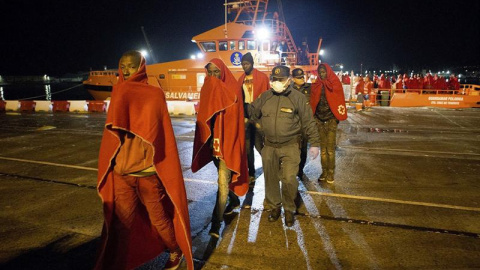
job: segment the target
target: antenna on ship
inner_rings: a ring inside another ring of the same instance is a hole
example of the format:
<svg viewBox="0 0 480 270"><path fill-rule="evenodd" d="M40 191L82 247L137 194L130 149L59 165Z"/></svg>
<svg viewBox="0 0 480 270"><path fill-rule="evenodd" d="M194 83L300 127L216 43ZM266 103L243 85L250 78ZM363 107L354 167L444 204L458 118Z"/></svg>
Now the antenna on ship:
<svg viewBox="0 0 480 270"><path fill-rule="evenodd" d="M144 38L145 40L150 54L154 63L157 63L157 61L154 54L148 39L145 31L143 26L141 26L142 34L143 32Z"/></svg>

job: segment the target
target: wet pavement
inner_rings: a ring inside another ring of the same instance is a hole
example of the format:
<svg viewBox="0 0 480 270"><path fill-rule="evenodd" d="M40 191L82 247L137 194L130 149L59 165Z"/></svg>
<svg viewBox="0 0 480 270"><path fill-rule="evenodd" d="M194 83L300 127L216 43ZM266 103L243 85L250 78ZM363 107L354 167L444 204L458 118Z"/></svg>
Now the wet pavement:
<svg viewBox="0 0 480 270"><path fill-rule="evenodd" d="M349 111L349 119L339 124L335 184L320 184L316 181L321 170L319 159L308 161L305 172L309 180L300 182L298 208L294 227L285 227L283 217L275 222L268 222L268 213L263 207L264 185L260 156L256 158L257 178L255 187L242 200L242 208L227 218L218 241L207 234L216 194L216 170L212 163L195 174L190 169L195 121L193 117L172 117L188 195L195 269L452 269L480 269L480 113L479 109L401 108L375 107L368 111L357 112ZM7 112L0 115L0 269L92 269L103 220L100 200L95 190L97 159L105 114L52 114L44 113L24 114ZM165 259L165 254L140 269L161 269ZM180 269L187 269L183 263Z"/></svg>

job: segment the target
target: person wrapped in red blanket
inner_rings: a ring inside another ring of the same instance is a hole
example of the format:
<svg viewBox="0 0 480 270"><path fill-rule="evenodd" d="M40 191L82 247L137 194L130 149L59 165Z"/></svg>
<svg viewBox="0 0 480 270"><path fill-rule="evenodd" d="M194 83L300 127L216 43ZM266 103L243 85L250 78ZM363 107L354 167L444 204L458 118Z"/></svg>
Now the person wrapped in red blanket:
<svg viewBox="0 0 480 270"><path fill-rule="evenodd" d="M213 160L218 170L218 188L216 204L213 211L211 228L209 234L213 237L218 238L220 229L224 214L231 212L236 208L240 207L240 202L237 196L245 196L249 186L245 139L244 113L241 89L233 75L222 60L214 58L206 65L207 75L201 90L200 104L196 124L192 162L192 172L196 172ZM227 197L230 202L226 207Z"/></svg>
<svg viewBox="0 0 480 270"><path fill-rule="evenodd" d="M188 269L193 269L192 250L188 209L185 187L175 139L163 91L159 88L147 84L146 62L138 51L130 51L123 54L119 64L119 82L114 86L101 144L98 165L98 178L97 189L103 203L105 221L95 269L133 269L154 258L167 248L171 253L165 269L175 269L180 265L182 258L186 258Z"/></svg>
<svg viewBox="0 0 480 270"><path fill-rule="evenodd" d="M318 128L320 137L320 149L322 172L318 180L320 182L325 180L329 183L334 183L335 158L336 136L336 132L339 121L347 120L347 112L342 84L329 65L325 63L321 63L318 68L319 79L312 85L312 89L310 103Z"/></svg>

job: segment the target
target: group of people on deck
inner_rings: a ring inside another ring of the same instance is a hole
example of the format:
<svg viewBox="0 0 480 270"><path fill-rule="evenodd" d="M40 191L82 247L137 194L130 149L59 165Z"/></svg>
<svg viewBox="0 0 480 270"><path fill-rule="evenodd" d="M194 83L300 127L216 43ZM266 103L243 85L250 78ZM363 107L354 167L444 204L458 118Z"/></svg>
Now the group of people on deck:
<svg viewBox="0 0 480 270"><path fill-rule="evenodd" d="M268 221L273 222L278 220L283 210L286 227L294 226L299 181L309 181L303 172L308 152L313 161L320 153L322 172L318 179L319 183L334 183L336 132L339 122L347 118L344 94L341 82L327 63L318 65L318 77L314 84L306 83L304 71L298 68L291 71L287 66L275 66L270 77L254 68L253 56L248 52L242 58L241 64L244 72L238 81L221 59L211 59L205 67L206 77L201 90L201 96L196 123L191 170L196 172L211 162L216 166L218 174L218 189L209 232L212 237L219 238L224 216L231 214L240 206L240 198L254 187L256 178L254 148L261 154L265 181L265 209L269 212ZM193 269L192 243L186 191L176 143L163 91L147 83L146 64L142 54L136 51L129 51L122 55L119 64L119 80L113 89L100 149L97 190L103 202L104 224L95 269L133 269L147 262L166 250L170 253L164 269L177 269L184 258L188 269Z"/></svg>
<svg viewBox="0 0 480 270"><path fill-rule="evenodd" d="M388 77L383 74L373 76L373 81L368 75L362 76L356 76L354 80L356 94L362 92L367 91L367 82L372 82L372 88L392 90L396 92L402 92L406 91L411 92L427 92L431 90L460 90L460 84L458 78L455 74L451 74L448 80L443 76L439 76L438 74L432 75L431 73L427 73L424 77L422 74L415 74L410 77L406 74ZM343 77L342 82L350 81L351 78L345 79L346 75L340 75Z"/></svg>

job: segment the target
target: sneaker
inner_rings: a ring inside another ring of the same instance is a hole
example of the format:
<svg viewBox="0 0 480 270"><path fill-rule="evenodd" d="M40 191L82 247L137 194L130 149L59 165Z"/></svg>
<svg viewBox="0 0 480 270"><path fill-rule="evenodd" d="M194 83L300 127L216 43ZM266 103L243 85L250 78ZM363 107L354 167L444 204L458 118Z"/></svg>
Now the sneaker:
<svg viewBox="0 0 480 270"><path fill-rule="evenodd" d="M177 269L180 265L184 257L184 256L181 250L179 249L175 250L177 251L171 252L168 260L164 268L166 270L173 270Z"/></svg>
<svg viewBox="0 0 480 270"><path fill-rule="evenodd" d="M228 215L232 214L234 210L240 208L240 202L238 198L231 200L230 201L226 208L224 212L224 215Z"/></svg>
<svg viewBox="0 0 480 270"><path fill-rule="evenodd" d="M219 238L220 234L219 236L219 232L221 225L221 223L213 223L212 221L210 232L209 230L209 235L216 238Z"/></svg>
<svg viewBox="0 0 480 270"><path fill-rule="evenodd" d="M334 183L334 179L333 174L329 174L326 178L327 183L331 184Z"/></svg>
<svg viewBox="0 0 480 270"><path fill-rule="evenodd" d="M321 181L325 181L327 176L325 172L322 172L322 173L318 179L319 183Z"/></svg>

